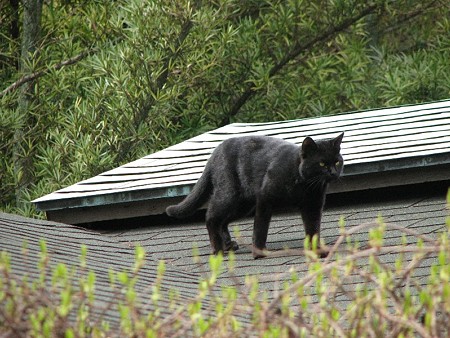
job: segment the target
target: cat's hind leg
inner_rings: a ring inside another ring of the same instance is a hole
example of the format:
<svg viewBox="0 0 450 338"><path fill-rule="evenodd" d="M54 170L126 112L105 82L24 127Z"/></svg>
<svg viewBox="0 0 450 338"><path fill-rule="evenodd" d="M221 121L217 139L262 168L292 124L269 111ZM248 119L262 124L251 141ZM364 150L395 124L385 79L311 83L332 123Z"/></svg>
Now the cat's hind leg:
<svg viewBox="0 0 450 338"><path fill-rule="evenodd" d="M235 197L229 207L230 213L227 214L228 220L227 222L223 222L222 227L222 235L224 240L225 246L225 251L238 251L239 247L238 243L232 239L229 230L229 222L242 217L247 217L255 212L255 202L251 200Z"/></svg>
<svg viewBox="0 0 450 338"><path fill-rule="evenodd" d="M237 242L233 240L232 239L229 230L228 226L229 224L228 223L224 223L223 225L222 223L222 235L224 242L224 250L227 251L237 251L239 248L239 246Z"/></svg>
<svg viewBox="0 0 450 338"><path fill-rule="evenodd" d="M206 226L207 228L211 246L213 254L218 254L219 252L225 250L223 249L224 245L223 246L224 241L221 233L219 230L220 226L217 224L217 220L213 218L210 218L206 220Z"/></svg>
<svg viewBox="0 0 450 338"><path fill-rule="evenodd" d="M206 225L208 232L213 253L216 254L220 251L225 252L232 250L236 250L239 248L237 243L231 239L231 236L228 229L228 224L234 217L238 202L237 200L225 200L211 198L206 215Z"/></svg>

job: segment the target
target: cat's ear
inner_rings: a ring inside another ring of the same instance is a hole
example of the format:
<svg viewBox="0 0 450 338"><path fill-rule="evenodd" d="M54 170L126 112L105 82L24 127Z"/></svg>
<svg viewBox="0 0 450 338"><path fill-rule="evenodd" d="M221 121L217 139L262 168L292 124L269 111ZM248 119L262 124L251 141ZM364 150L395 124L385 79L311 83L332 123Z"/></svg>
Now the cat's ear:
<svg viewBox="0 0 450 338"><path fill-rule="evenodd" d="M314 140L310 137L306 137L303 141L302 143L301 152L303 158L305 158L309 155L317 151L318 148L317 145Z"/></svg>
<svg viewBox="0 0 450 338"><path fill-rule="evenodd" d="M344 132L342 132L342 133L338 135L334 140L333 138L333 144L335 148L335 149L340 150L340 146L344 135Z"/></svg>

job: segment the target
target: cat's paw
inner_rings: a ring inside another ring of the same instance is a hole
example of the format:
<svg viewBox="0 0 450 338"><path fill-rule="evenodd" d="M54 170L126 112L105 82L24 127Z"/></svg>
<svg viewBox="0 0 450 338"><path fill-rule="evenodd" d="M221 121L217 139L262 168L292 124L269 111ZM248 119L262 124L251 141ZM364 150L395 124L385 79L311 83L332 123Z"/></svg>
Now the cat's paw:
<svg viewBox="0 0 450 338"><path fill-rule="evenodd" d="M231 241L228 246L227 245L226 251L237 251L239 248L239 246L237 242L235 241Z"/></svg>
<svg viewBox="0 0 450 338"><path fill-rule="evenodd" d="M326 258L330 252L330 250L326 247L321 247L317 249L316 254L317 254L319 258Z"/></svg>
<svg viewBox="0 0 450 338"><path fill-rule="evenodd" d="M254 259L257 259L267 257L268 253L268 251L265 247L260 249L254 246L253 245L252 251Z"/></svg>

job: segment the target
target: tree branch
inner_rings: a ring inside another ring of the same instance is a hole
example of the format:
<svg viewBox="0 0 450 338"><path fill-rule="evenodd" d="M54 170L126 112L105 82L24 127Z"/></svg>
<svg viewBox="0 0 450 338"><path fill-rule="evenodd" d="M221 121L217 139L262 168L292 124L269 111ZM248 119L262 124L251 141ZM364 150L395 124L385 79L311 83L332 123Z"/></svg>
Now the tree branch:
<svg viewBox="0 0 450 338"><path fill-rule="evenodd" d="M193 21L189 18L187 18L182 25L180 32L174 43L173 53L170 49L166 49L166 55L163 61L164 63L162 72L150 86L150 91L146 99L138 105L140 106L135 113L131 123L132 127L137 130L142 123L148 118L150 110L154 105L156 100L151 94L151 92L155 93L163 88L167 82L169 75L169 68L171 63L178 57L181 52L180 48L181 48L185 40L188 36L193 26ZM121 143L116 155L116 163L121 163L129 152L129 149L133 142L131 139ZM194 8L198 10L199 1L194 3Z"/></svg>
<svg viewBox="0 0 450 338"><path fill-rule="evenodd" d="M0 98L13 91L17 89L24 84L37 79L45 75L51 70L58 70L62 68L76 63L88 56L97 51L97 48L93 48L82 52L74 57L70 58L43 70L31 73L22 77L18 80L13 83L1 92L0 93Z"/></svg>
<svg viewBox="0 0 450 338"><path fill-rule="evenodd" d="M180 52L179 50L190 31L194 23L189 19L182 25L181 31L175 43L174 50L176 51L172 53L168 48L167 54L164 60L164 64L162 73L158 76L152 89L153 92L156 92L162 89L166 83L169 75L169 66L177 57ZM142 105L141 109L135 114L133 122L133 126L137 129L142 122L146 119L148 115L150 110L155 103L154 97L150 93L147 99Z"/></svg>
<svg viewBox="0 0 450 338"><path fill-rule="evenodd" d="M399 18L396 22L395 25L390 26L381 31L381 33L385 34L397 30L401 27L406 23L410 22L417 17L424 14L431 10L440 8L444 8L445 4L440 0L437 0L433 1L429 2L431 3L426 4L419 8L411 10L410 12L406 13Z"/></svg>
<svg viewBox="0 0 450 338"><path fill-rule="evenodd" d="M313 48L316 44L325 42L337 34L343 31L351 26L364 17L376 11L380 5L374 4L365 8L355 16L344 20L339 25L330 27L329 29L314 38L305 44L295 43L292 49L286 53L284 57L280 59L278 63L269 70L269 79L275 75L281 70L291 61L298 57L301 54ZM255 85L253 82L250 82L243 94L234 101L228 113L221 122L220 127L230 123L230 118L238 114L243 105L253 96L258 92L254 89Z"/></svg>

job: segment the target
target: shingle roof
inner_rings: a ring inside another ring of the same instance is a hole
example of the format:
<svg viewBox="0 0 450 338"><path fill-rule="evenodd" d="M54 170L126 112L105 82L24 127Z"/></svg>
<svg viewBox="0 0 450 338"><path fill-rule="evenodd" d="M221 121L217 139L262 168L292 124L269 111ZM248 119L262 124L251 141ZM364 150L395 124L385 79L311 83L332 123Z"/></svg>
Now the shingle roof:
<svg viewBox="0 0 450 338"><path fill-rule="evenodd" d="M166 261L167 267L163 285L164 292L173 289L178 291L181 302L187 302L196 295L199 279L209 273L208 262L210 251L208 236L203 222L192 221L185 224L168 224L167 220L153 221L151 227L149 221L143 221L134 228L121 228L97 231L64 224L29 219L0 213L0 249L10 253L13 273L19 276L29 275L36 277L40 273L37 267L40 238L46 239L52 265L62 262L77 265L80 245L85 244L88 248L88 267L96 272L96 302L101 306L110 301L113 295L109 287L108 269L126 270L132 266L135 244L142 244L147 254L147 262L140 272L136 288L139 300L151 308L150 289L156 277L157 261L162 259ZM338 223L342 216L345 220L347 230L363 223L371 222L381 214L388 224L384 245L399 245L401 233L391 225L403 226L435 239L446 228L445 219L447 214L444 193L447 186L438 187L432 187L423 192L418 188L407 190L383 190L379 197L369 192L358 192L351 199L340 194L333 197L324 213L322 228L322 237L328 246L334 244L339 234ZM289 280L291 268L303 277L307 272L305 257L297 251L292 255L280 251L278 255L258 260L253 259L249 247L252 235L252 219L245 219L232 223L241 230L241 248L236 254L236 267L232 276L225 272L220 277L217 285L230 285L243 284L246 275L259 275L261 292L267 290L269 299L273 298L282 286L281 280ZM304 233L299 223L300 216L295 213L275 214L269 230L268 245L269 250L280 250L286 247L295 250L302 249ZM431 257L420 265L412 277L411 284L424 285L428 282L430 264L436 261L436 257ZM367 229L356 234L354 239L360 242L362 246L366 245L368 235ZM380 260L390 264L397 258L389 253L380 255ZM118 317L117 311L109 311L107 317L113 325L117 325ZM199 262L194 262L192 251L193 244L199 248ZM356 277L345 284L352 290L360 280ZM343 306L347 300L343 294L335 300ZM27 242L28 255L22 255L23 241ZM407 235L408 243L414 243L417 239ZM162 307L162 311L171 312L168 308ZM409 262L407 257L404 264Z"/></svg>
<svg viewBox="0 0 450 338"><path fill-rule="evenodd" d="M450 100L423 104L381 109L299 120L267 123L236 123L209 132L94 177L57 191L33 201L40 210L46 211L49 218L70 223L77 223L162 213L167 205L174 202L168 199L187 195L202 172L205 164L214 148L227 138L252 134L267 135L282 138L298 144L307 136L318 138L334 137L340 132L345 131L342 147L342 153L345 160L344 183L330 187L332 191L354 190L367 189L364 185L371 174L378 180L373 185L382 186L438 180L450 178L449 170L436 169L436 166L450 165ZM394 174L387 182L375 175L386 172L400 172L396 179ZM422 171L410 177L402 171L417 167ZM430 170L429 174L424 173L423 169ZM94 209L98 212L89 212Z"/></svg>

